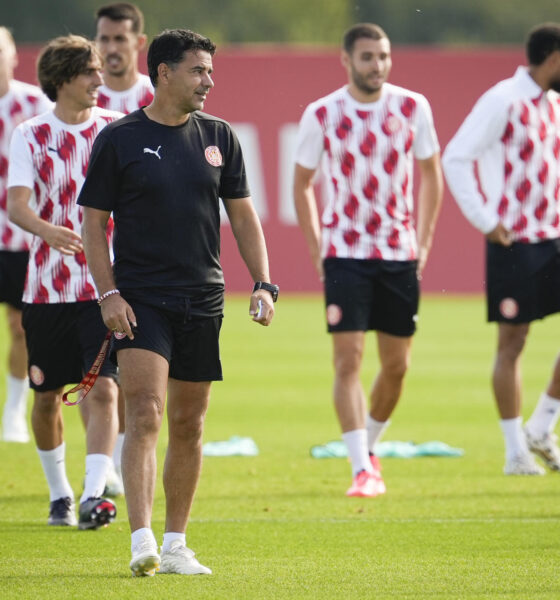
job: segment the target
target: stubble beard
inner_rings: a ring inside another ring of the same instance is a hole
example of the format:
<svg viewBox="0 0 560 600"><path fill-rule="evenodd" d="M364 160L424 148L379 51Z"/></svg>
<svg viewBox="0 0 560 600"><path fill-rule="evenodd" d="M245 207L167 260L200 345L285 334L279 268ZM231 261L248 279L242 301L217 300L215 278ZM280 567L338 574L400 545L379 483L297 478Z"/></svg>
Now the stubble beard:
<svg viewBox="0 0 560 600"><path fill-rule="evenodd" d="M380 91L382 87L383 83L378 86L374 86L368 83L366 79L361 75L353 70L352 77L353 82L357 89L364 93L368 95L372 95Z"/></svg>

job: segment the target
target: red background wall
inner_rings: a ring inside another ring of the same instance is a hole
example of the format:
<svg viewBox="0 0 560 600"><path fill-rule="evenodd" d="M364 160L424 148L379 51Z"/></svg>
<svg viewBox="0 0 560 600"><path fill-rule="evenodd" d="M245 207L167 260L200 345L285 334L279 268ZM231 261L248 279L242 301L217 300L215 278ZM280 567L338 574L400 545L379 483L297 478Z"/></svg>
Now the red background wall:
<svg viewBox="0 0 560 600"><path fill-rule="evenodd" d="M307 103L343 85L346 77L336 50L316 51L279 47L265 50L231 49L219 50L214 59L214 74L215 88L211 91L204 110L232 122L250 124L256 127L261 155L262 175L268 207L263 224L269 252L272 279L285 291L311 291L321 289L308 257L306 246L297 226L284 224L278 217L280 178L290 185L291 173L279 169L279 131L283 125L298 122ZM442 150L480 94L496 82L512 75L517 65L524 62L523 51L514 49L451 50L402 47L393 49L393 68L391 82L425 94L431 104ZM468 224L446 190L433 248L423 281L424 291L479 292L484 286L483 237ZM252 281L238 254L230 228L225 225L222 229L222 258L227 288L231 291L242 291L250 288ZM37 48L19 48L19 62L16 78L36 83L34 65ZM145 60L141 58L141 70L145 72Z"/></svg>

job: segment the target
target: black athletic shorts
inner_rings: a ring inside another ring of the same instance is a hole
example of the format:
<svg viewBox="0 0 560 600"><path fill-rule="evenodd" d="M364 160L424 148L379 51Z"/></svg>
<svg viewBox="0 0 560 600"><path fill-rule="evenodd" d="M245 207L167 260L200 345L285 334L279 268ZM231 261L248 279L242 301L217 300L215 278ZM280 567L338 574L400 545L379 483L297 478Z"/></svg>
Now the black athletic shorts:
<svg viewBox="0 0 560 600"><path fill-rule="evenodd" d="M515 324L528 323L532 321L560 311L560 238L531 244L517 242L508 247L493 243L487 242L486 263L487 314L488 320Z"/></svg>
<svg viewBox="0 0 560 600"><path fill-rule="evenodd" d="M223 380L219 349L219 337L223 316L202 317L191 314L190 303L187 298L179 298L159 303L155 305L129 298L123 295L132 308L136 317L137 327L134 331L134 338L113 339L113 351L117 353L120 349L133 348L149 350L161 355L169 362L169 377L179 380L197 382Z"/></svg>
<svg viewBox="0 0 560 600"><path fill-rule="evenodd" d="M326 258L324 262L326 314L329 332L375 330L397 336L408 337L415 333L419 300L419 286L416 273L417 261L394 261L374 259L370 260L337 258Z"/></svg>
<svg viewBox="0 0 560 600"><path fill-rule="evenodd" d="M22 308L22 298L26 277L29 252L25 251L8 251L2 250L0 253L0 303L6 303L15 308L21 310Z"/></svg>
<svg viewBox="0 0 560 600"><path fill-rule="evenodd" d="M24 327L28 352L30 387L38 391L51 391L62 387L67 384L80 382L83 376L91 367L101 347L107 331L100 314L99 305L94 301L58 304L23 304L22 322ZM98 375L115 378L116 366L110 361L106 359Z"/></svg>

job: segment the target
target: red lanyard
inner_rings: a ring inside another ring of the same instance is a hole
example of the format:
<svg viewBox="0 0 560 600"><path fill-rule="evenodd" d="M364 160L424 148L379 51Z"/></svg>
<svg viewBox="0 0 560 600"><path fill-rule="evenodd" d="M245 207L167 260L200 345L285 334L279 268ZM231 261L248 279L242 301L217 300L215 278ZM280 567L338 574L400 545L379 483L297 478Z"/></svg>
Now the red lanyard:
<svg viewBox="0 0 560 600"><path fill-rule="evenodd" d="M112 335L112 331L107 331L105 337L98 354L93 364L86 375L83 378L81 382L63 394L62 399L63 403L68 406L75 406L81 402L89 392L93 386L98 376L100 370L105 360ZM83 391L75 402L69 401L66 397L81 390Z"/></svg>

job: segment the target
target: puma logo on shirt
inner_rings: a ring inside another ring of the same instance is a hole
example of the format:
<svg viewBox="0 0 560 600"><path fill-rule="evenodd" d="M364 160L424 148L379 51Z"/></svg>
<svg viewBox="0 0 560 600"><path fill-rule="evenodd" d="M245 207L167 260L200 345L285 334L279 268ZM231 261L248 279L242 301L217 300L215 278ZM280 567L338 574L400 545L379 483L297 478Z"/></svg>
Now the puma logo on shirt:
<svg viewBox="0 0 560 600"><path fill-rule="evenodd" d="M159 151L161 147L161 144L155 151L147 147L146 146L143 150L144 153L154 154L155 155L161 160L161 155L160 157Z"/></svg>

